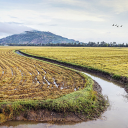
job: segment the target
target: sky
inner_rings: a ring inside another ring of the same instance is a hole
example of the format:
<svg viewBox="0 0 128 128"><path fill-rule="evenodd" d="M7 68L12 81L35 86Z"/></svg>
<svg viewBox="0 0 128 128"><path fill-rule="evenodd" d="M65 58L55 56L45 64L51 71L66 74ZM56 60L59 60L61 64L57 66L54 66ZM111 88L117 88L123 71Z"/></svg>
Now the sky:
<svg viewBox="0 0 128 128"><path fill-rule="evenodd" d="M10 35L22 33L22 32L31 30L48 31L61 36L77 40L81 42L88 43L89 41L98 42L104 41L109 43L111 42L124 43L128 43L128 0L0 0L0 38L3 38ZM111 25L116 24L120 26L123 25L123 27L119 27L113 26Z"/></svg>

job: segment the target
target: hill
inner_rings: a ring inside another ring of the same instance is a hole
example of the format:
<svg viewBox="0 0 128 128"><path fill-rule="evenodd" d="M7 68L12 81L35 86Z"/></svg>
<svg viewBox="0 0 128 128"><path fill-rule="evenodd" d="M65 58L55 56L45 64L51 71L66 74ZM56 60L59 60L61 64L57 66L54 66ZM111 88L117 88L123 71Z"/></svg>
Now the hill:
<svg viewBox="0 0 128 128"><path fill-rule="evenodd" d="M62 37L63 36L56 35L50 32L38 31L35 30L31 31L25 31L25 32L20 34L16 34L9 36L5 38L0 39L0 45L15 44L13 45L17 44L15 45L20 44L32 44L37 45L41 44L39 45L44 44L50 44L65 43L79 43L79 41L75 41L75 40Z"/></svg>

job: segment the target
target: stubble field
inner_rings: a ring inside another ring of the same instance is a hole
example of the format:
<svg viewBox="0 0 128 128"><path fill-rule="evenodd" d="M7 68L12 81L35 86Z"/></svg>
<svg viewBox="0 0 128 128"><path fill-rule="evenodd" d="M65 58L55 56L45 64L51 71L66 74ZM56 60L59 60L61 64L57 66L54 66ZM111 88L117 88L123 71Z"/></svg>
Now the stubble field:
<svg viewBox="0 0 128 128"><path fill-rule="evenodd" d="M49 99L47 98L53 99L61 96L78 90L84 88L84 86L86 82L84 78L79 73L71 71L72 70L62 68L51 64L21 56L16 54L13 50L7 49L0 49L0 96L0 100L15 99Z"/></svg>

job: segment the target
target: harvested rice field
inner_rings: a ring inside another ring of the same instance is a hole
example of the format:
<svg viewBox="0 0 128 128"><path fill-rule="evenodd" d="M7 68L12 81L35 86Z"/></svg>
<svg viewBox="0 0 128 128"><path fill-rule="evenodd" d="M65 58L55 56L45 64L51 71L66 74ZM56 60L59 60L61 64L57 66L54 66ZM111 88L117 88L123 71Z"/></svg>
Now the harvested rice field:
<svg viewBox="0 0 128 128"><path fill-rule="evenodd" d="M0 96L0 100L15 99L46 99L51 98L53 99L61 96L84 88L86 81L79 73L63 68L47 63L33 59L32 59L18 55L11 50L9 49L0 49L0 92L1 92Z"/></svg>

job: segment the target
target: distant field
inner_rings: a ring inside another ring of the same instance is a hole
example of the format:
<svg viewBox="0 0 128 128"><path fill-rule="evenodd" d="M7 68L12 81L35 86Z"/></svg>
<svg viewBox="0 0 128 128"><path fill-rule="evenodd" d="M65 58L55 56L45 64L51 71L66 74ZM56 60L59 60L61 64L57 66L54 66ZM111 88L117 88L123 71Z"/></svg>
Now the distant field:
<svg viewBox="0 0 128 128"><path fill-rule="evenodd" d="M36 48L21 50L24 52L35 55L59 60L61 61L73 63L84 66L93 67L93 68L102 70L107 72L116 74L117 75L128 77L128 48L103 48L83 47L74 48L70 47L71 48L61 47L44 47L42 48Z"/></svg>

